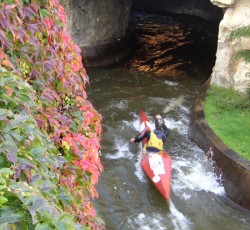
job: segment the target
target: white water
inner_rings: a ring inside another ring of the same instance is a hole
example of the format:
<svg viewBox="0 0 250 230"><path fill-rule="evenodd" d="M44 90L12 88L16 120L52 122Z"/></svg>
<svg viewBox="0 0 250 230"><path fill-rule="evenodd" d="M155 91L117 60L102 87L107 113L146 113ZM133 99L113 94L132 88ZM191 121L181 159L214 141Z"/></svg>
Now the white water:
<svg viewBox="0 0 250 230"><path fill-rule="evenodd" d="M171 200L170 202L170 219L171 219L174 226L174 229L179 230L185 230L190 229L191 224L192 225L190 220L181 213L175 206Z"/></svg>
<svg viewBox="0 0 250 230"><path fill-rule="evenodd" d="M112 154L107 154L104 156L108 159L117 159L126 158L130 158L134 155L129 151L129 142L125 142L125 141L118 137L114 139L114 143L115 143L114 149Z"/></svg>
<svg viewBox="0 0 250 230"><path fill-rule="evenodd" d="M188 230L192 224L188 218L186 217L178 210L177 209L174 204L170 201L170 212L165 214L166 215L161 215L158 213L152 213L151 215L147 215L143 213L138 214L137 216L133 216L128 219L128 224L131 228L135 229L134 227L136 226L136 229L140 230L150 230L154 229L161 230L171 229L180 230ZM167 222L166 219L171 220L171 222ZM167 216L168 218L165 217Z"/></svg>
<svg viewBox="0 0 250 230"><path fill-rule="evenodd" d="M182 143L188 151L188 158L185 152L181 155L182 147L176 146L172 146L172 151L179 154L173 155L172 172L171 193L183 200L187 202L192 199L194 199L193 194L200 191L213 193L222 197L225 194L224 189L217 180L217 178L213 172L212 167L202 151L191 143L185 141ZM143 213L139 213L138 215L129 217L127 221L127 225L134 229L148 230L151 229L163 230L167 229L184 230L188 230L192 228L192 221L179 210L171 199L169 203L169 212L164 214L157 213L153 213L150 215ZM172 132L177 132L177 135L187 139L189 109L182 105L179 109L180 113L178 113L178 119L171 117L166 118L165 122L171 133ZM106 154L105 157L110 160L115 160L124 158L132 161L135 153L131 153L129 149L129 139L124 138L124 134L120 132L120 137L118 134L113 141L113 149L112 153ZM140 161L142 154L140 148L138 147L135 163L135 170L134 174L141 183L149 183L140 165ZM132 127L134 136L138 131L139 127L138 114L133 114L133 120L131 121L126 120L120 121L118 130L124 127ZM152 124L153 122L153 117L148 116ZM168 216L168 221L166 222L165 214ZM120 106L115 104L114 107L121 108ZM124 101L121 104L126 105Z"/></svg>
<svg viewBox="0 0 250 230"><path fill-rule="evenodd" d="M153 229L162 230L166 229L161 223L163 219L163 217L156 213L154 213L150 216L146 216L144 213L140 213L140 214L131 218L129 218L128 223L132 228L135 226L137 226L137 229L140 230L151 230Z"/></svg>

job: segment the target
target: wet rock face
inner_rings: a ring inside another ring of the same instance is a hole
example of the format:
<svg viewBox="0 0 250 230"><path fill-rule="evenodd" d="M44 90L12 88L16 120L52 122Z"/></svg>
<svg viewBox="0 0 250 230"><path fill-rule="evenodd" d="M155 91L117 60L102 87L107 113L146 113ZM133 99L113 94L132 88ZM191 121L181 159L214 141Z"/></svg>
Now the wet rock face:
<svg viewBox="0 0 250 230"><path fill-rule="evenodd" d="M68 18L68 27L74 42L80 46L83 52L84 64L86 67L101 66L109 65L118 61L127 56L130 50L130 44L127 32L129 16L130 16L131 0L61 0L62 5L65 7Z"/></svg>
<svg viewBox="0 0 250 230"><path fill-rule="evenodd" d="M68 25L70 29L75 42L81 46L87 46L99 44L114 40L125 36L127 31L129 17L130 13L131 1L129 0L68 0L64 0L64 5L67 9L68 21Z"/></svg>
<svg viewBox="0 0 250 230"><path fill-rule="evenodd" d="M215 67L214 67L212 76L211 83L223 87L232 88L238 91L244 91L250 87L250 62L245 60L242 57L236 56L241 52L245 50L250 50L250 38L245 36L239 36L232 38L231 36L233 32L242 28L250 26L250 0L215 0L216 4L222 6L223 2L224 3L223 7L228 7L223 10L225 11L223 19L220 24L219 28L218 43ZM229 5L230 2L234 4Z"/></svg>

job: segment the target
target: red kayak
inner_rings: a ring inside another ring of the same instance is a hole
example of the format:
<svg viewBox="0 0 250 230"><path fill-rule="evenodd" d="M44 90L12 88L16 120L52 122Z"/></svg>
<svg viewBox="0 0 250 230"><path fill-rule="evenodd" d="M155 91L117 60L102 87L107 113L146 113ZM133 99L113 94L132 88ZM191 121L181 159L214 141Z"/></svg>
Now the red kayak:
<svg viewBox="0 0 250 230"><path fill-rule="evenodd" d="M166 151L162 151L158 153L149 153L149 154L144 151L141 163L142 168L146 174L160 192L167 201L170 199L170 187L171 177L172 161L171 156L168 155ZM153 128L150 123L150 121L143 111L140 114L140 131L143 132L153 129ZM142 146L143 150L147 142L147 140L143 140L142 142Z"/></svg>

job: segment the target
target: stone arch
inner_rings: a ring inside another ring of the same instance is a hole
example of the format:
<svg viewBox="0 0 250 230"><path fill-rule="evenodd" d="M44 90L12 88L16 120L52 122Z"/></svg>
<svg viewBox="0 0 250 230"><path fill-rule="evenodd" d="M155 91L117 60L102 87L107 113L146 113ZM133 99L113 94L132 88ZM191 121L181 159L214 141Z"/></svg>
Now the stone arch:
<svg viewBox="0 0 250 230"><path fill-rule="evenodd" d="M219 8L212 5L209 0L169 0L165 1L161 0L157 0L153 1L149 0L61 0L62 3L67 10L68 20L68 26L74 41L81 47L83 53L84 63L85 66L104 66L112 64L126 57L130 52L132 48L131 36L128 29L128 24L131 8L138 8L144 10L159 11L160 8L162 12L170 12L182 14L191 14L210 20L220 20L222 13Z"/></svg>

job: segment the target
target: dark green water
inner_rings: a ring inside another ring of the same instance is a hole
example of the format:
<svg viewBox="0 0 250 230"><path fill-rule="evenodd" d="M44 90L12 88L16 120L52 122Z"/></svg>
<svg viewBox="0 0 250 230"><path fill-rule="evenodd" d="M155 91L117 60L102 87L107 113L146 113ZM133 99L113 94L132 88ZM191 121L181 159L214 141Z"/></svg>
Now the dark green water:
<svg viewBox="0 0 250 230"><path fill-rule="evenodd" d="M106 223L106 229L115 229L119 230L134 229L148 230L152 229L163 230L167 229L196 230L223 230L240 229L245 230L250 229L250 213L234 205L226 196L223 188L213 172L212 163L206 158L204 153L193 143L187 137L191 106L200 88L211 72L205 71L212 63L204 64L201 57L193 60L196 65L191 68L186 67L190 60L183 59L184 67L179 68L172 66L171 76L164 76L163 72L159 66L139 73L135 71L142 65L143 57L136 51L135 55L124 65L106 69L86 69L91 81L88 90L89 99L103 117L102 160L104 171L100 177L98 189L100 198L94 201L98 213ZM149 181L141 169L140 164L141 152L138 145L129 143L129 139L137 134L139 127L138 117L140 110L144 110L151 120L158 112L163 115L170 130L170 135L166 144L166 149L172 157L173 161L171 197L169 204L164 200L160 194ZM163 108L180 95L184 95L184 101L182 105L167 114L162 114ZM166 66L170 66L169 60L163 58ZM183 25L180 21L173 21L171 25L175 23ZM212 60L213 52L207 59ZM147 28L147 24L143 24L141 28ZM152 19L155 25L160 23ZM130 62L138 63L137 67ZM188 51L189 47L183 48ZM165 22L164 27L169 24Z"/></svg>

